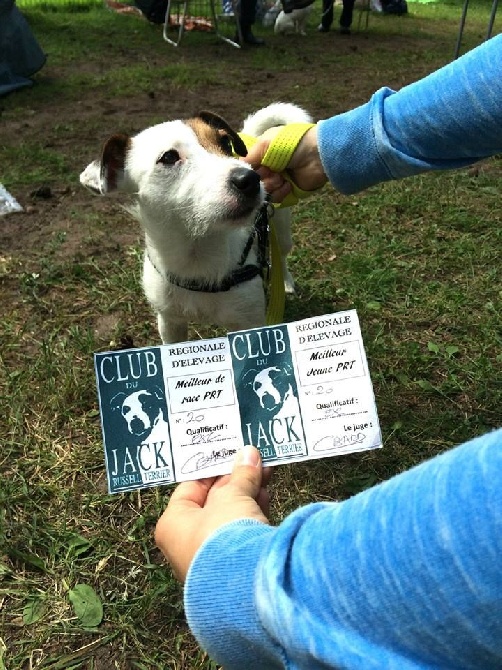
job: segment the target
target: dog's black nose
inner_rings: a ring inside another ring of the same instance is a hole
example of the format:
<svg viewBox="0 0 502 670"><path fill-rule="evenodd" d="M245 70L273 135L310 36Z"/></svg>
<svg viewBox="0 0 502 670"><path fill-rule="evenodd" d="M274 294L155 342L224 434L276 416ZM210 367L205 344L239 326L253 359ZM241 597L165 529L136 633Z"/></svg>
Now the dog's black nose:
<svg viewBox="0 0 502 670"><path fill-rule="evenodd" d="M243 194L249 197L254 197L260 192L260 179L257 173L250 169L242 167L244 168L235 168L230 175L230 182L231 186Z"/></svg>

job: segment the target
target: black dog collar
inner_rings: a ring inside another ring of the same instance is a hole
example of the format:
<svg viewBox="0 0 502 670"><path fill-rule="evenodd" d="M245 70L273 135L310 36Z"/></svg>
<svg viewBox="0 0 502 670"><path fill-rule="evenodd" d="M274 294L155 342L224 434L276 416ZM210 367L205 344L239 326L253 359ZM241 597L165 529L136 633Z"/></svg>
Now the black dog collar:
<svg viewBox="0 0 502 670"><path fill-rule="evenodd" d="M269 206L266 202L258 212L253 230L247 241L240 258L237 268L224 277L219 283L211 284L204 280L184 278L169 272L162 273L156 266L147 251L147 255L153 267L170 283L184 289L197 292L214 293L225 292L237 285L253 279L259 275L264 279L264 272L268 267L268 236ZM257 264L244 264L247 258L254 242L257 237L258 245Z"/></svg>

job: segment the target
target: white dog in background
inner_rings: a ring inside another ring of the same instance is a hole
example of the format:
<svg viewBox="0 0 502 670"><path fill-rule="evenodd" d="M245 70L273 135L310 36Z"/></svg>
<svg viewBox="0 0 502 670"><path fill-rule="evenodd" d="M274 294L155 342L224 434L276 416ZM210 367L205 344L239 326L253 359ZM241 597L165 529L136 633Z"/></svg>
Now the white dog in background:
<svg viewBox="0 0 502 670"><path fill-rule="evenodd" d="M248 153L244 142L225 120L210 112L202 112L193 118L162 123L149 128L132 137L124 134L112 135L105 144L100 158L90 163L80 176L81 183L102 196L120 190L134 199L134 205L128 208L142 226L145 236L145 250L143 270L143 286L146 297L156 313L160 335L164 343L186 341L189 321L218 325L230 330L241 330L265 325L266 304L255 224L256 218L265 201L266 194L257 173L248 165L237 158ZM311 122L309 114L291 103L275 103L249 116L244 123L242 133L257 137L271 127L297 122ZM286 258L292 246L289 209L278 209L274 215L275 227L281 253L286 292L294 292L294 283L287 269Z"/></svg>
<svg viewBox="0 0 502 670"><path fill-rule="evenodd" d="M279 13L274 24L274 30L275 34L280 34L284 35L291 34L299 34L305 37L306 33L306 27L309 15L312 9L312 4L308 5L308 6L285 13L282 9Z"/></svg>
<svg viewBox="0 0 502 670"><path fill-rule="evenodd" d="M268 8L263 17L262 22L263 26L269 28L274 26L277 17L282 10L282 4L281 0L275 0L277 1Z"/></svg>

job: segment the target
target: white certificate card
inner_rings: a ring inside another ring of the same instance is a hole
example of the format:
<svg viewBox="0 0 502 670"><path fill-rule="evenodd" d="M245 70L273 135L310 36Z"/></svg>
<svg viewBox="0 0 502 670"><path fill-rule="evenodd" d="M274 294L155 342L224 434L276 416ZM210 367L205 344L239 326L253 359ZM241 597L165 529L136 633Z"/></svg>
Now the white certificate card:
<svg viewBox="0 0 502 670"><path fill-rule="evenodd" d="M225 337L144 348L94 354L109 492L113 493L230 473L235 453L245 444L252 444L258 448L266 465L275 465L378 448L382 446L378 416L357 313L352 310L330 315L232 333Z"/></svg>

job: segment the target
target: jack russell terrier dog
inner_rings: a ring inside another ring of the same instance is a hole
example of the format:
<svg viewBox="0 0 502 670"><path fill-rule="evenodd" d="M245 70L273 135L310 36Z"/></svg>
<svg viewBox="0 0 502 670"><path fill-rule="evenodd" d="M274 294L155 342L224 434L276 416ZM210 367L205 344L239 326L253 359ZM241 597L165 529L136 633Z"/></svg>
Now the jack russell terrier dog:
<svg viewBox="0 0 502 670"><path fill-rule="evenodd" d="M256 237L255 219L266 201L266 194L256 171L235 156L246 156L247 149L239 134L222 118L210 112L202 112L193 118L162 123L149 128L132 137L122 134L112 135L104 145L101 157L89 164L80 176L81 183L102 196L119 190L133 197L135 203L126 209L139 221L145 233L145 249L143 271L143 287L146 297L156 314L159 332L164 344L187 340L190 320L217 325L230 330L241 330L265 325L266 302L261 273L263 265ZM271 127L293 123L310 123L312 118L302 109L290 103L275 103L249 116L243 123L242 133L256 138ZM286 293L294 292L294 284L285 262L292 245L289 208L275 211L274 222L281 254Z"/></svg>

